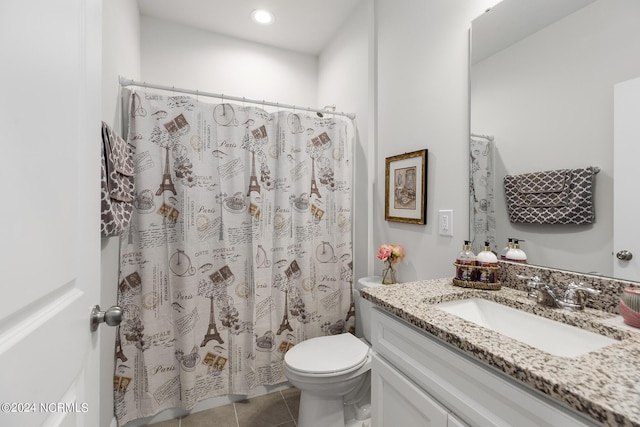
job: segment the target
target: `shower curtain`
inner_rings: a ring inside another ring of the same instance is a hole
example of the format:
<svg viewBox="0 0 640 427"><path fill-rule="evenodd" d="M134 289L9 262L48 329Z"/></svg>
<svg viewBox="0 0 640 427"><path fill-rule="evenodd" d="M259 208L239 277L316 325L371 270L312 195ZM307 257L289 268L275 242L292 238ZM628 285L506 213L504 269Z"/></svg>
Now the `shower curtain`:
<svg viewBox="0 0 640 427"><path fill-rule="evenodd" d="M494 188L493 137L475 136L470 138L470 240L473 252L477 254L483 250L484 242L488 241L492 247L496 248L495 235Z"/></svg>
<svg viewBox="0 0 640 427"><path fill-rule="evenodd" d="M119 424L173 407L189 409L202 399L229 394L247 394L258 386L284 382L283 362L285 352L303 340L317 336L354 331L354 318L351 216L352 209L353 123L333 117L322 118L289 111L269 113L258 107L225 103L206 103L187 96L172 96L134 91L130 97L128 142L135 148L135 208L130 226L121 239L119 304L124 310L124 319L117 332L114 384L115 412Z"/></svg>

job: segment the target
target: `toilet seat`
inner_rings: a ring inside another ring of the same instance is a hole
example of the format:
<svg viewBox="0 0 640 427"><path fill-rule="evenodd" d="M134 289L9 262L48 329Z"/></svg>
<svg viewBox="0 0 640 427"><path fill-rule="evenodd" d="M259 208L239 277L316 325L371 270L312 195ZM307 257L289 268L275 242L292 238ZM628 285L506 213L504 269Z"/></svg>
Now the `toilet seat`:
<svg viewBox="0 0 640 427"><path fill-rule="evenodd" d="M327 376L342 375L360 369L369 359L369 347L359 339L348 332L338 335L319 337L304 341L296 345L285 354L285 363L288 370L304 375L313 376Z"/></svg>

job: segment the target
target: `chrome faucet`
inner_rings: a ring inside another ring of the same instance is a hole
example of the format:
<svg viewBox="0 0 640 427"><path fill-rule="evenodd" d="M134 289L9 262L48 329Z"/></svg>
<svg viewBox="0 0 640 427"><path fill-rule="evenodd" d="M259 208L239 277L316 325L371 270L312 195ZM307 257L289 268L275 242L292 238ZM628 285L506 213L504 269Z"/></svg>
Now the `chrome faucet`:
<svg viewBox="0 0 640 427"><path fill-rule="evenodd" d="M528 278L530 282L526 283L529 290L528 295L529 298L535 301L539 304L549 307L559 308L558 299L552 289L537 276L532 276L534 277Z"/></svg>
<svg viewBox="0 0 640 427"><path fill-rule="evenodd" d="M564 308L572 310L584 310L588 296L587 294L596 295L602 293L598 290L596 290L581 283L577 285L573 282L568 285L568 288L562 299L558 298L548 284L542 282L540 278L536 276L531 277L521 276L517 277L529 280L527 284L529 290L528 297L541 305L554 308Z"/></svg>
<svg viewBox="0 0 640 427"><path fill-rule="evenodd" d="M588 298L588 294L593 295L599 295L601 291L592 288L583 284L582 282L577 285L573 282L568 285L568 288L564 295L562 303L563 307L575 310L583 310Z"/></svg>

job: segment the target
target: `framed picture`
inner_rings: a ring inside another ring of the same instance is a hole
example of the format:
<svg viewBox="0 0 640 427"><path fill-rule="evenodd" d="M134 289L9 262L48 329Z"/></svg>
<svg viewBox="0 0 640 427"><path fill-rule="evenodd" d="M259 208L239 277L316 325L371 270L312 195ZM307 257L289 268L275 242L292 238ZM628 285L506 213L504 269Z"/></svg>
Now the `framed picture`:
<svg viewBox="0 0 640 427"><path fill-rule="evenodd" d="M390 221L419 224L426 224L426 210L427 158L428 150L425 149L386 158L385 179L385 220Z"/></svg>

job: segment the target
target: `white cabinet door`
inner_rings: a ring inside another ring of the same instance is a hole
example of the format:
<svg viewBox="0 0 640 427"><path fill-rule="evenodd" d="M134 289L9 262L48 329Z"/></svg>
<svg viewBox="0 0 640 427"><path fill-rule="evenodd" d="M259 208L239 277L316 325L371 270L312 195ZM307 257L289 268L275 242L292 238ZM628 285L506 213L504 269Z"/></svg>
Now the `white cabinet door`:
<svg viewBox="0 0 640 427"><path fill-rule="evenodd" d="M0 245L0 418L0 426L99 426L98 338L90 333L89 318L92 305L99 302L100 233L99 228L100 194L100 113L101 0L1 0L0 5L0 52L3 56L0 71L0 126L1 130L0 179L2 186ZM104 394L110 392L112 384L105 384Z"/></svg>
<svg viewBox="0 0 640 427"><path fill-rule="evenodd" d="M409 426L432 427L447 427L448 412L422 390L409 381L404 375L394 369L378 355L374 355L372 370L372 421L373 427L390 427Z"/></svg>

